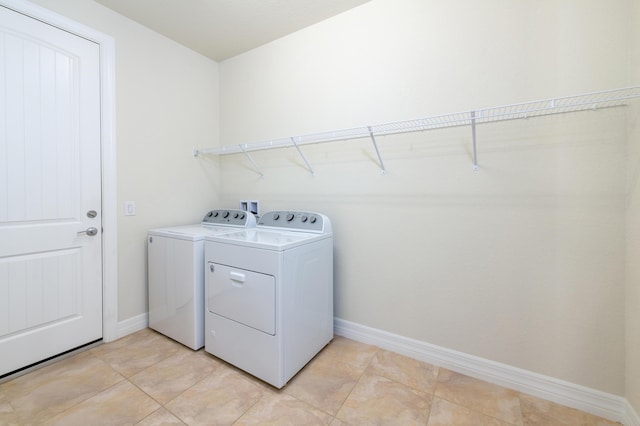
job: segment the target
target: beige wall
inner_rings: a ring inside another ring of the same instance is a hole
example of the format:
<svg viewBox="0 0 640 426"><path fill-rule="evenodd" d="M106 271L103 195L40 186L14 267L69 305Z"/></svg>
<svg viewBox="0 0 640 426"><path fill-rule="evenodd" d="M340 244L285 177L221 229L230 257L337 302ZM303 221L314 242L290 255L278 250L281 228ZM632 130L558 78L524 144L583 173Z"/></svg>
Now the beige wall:
<svg viewBox="0 0 640 426"><path fill-rule="evenodd" d="M481 126L478 130L480 171L471 171L469 128L377 138L389 173L381 175L368 139L302 147L317 175L312 178L294 149L259 152L253 157L266 174L261 179L242 155L222 159L221 202L232 205L245 198L260 198L263 209L311 209L330 215L335 231L335 315L340 318L620 395L625 393L624 277L625 223L626 110L616 109ZM476 1L375 0L351 11L220 64L221 143L225 145L325 131L619 87L628 85L629 1L486 0L480 8Z"/></svg>
<svg viewBox="0 0 640 426"><path fill-rule="evenodd" d="M33 2L116 38L116 110L118 221L118 320L125 320L147 312L146 247L146 231L151 227L193 223L199 221L206 210L218 205L217 193L219 170L213 162L196 161L191 154L192 148L218 143L218 64L114 12L92 1L84 0L37 0ZM136 201L137 216L124 216L124 200Z"/></svg>
<svg viewBox="0 0 640 426"><path fill-rule="evenodd" d="M621 395L625 394L636 410L640 412L640 269L634 261L640 252L640 209L638 111L611 110L482 126L478 130L481 171L471 172L469 128L378 138L389 173L380 175L370 142L362 140L303 148L317 172L312 178L293 149L255 154L266 175L261 179L242 156L224 157L221 185L216 160L190 158L191 148L218 144L219 115L223 145L425 116L640 83L640 32L629 20L640 17L637 2L487 0L480 9L474 1L379 0L218 65L89 0L37 0L33 1L116 38L119 259L119 319L124 320L146 312L146 261L145 236L147 228L197 221L201 211L217 205L235 206L240 198L259 198L264 209L313 209L329 214L334 222L336 261L336 313L338 317ZM136 200L138 215L126 218L121 210L125 200ZM630 69L626 51L631 32L634 57ZM629 180L624 175L628 147ZM626 290L626 341L623 309Z"/></svg>
<svg viewBox="0 0 640 426"><path fill-rule="evenodd" d="M640 117L640 105L636 104L629 110L628 131L628 162L627 199L627 214L626 291L626 397L634 408L636 413L640 413ZM631 35L631 84L640 85L640 29L637 24L632 26ZM636 23L640 22L640 2L634 1L631 16L632 22Z"/></svg>

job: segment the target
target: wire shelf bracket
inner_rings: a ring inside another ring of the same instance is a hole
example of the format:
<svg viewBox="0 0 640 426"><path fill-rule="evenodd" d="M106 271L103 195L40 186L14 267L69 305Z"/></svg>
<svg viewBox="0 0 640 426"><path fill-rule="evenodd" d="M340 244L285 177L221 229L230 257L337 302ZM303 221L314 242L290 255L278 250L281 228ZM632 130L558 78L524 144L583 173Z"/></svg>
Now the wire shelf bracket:
<svg viewBox="0 0 640 426"><path fill-rule="evenodd" d="M631 100L640 98L640 86L627 87L576 95L494 107L395 122L278 139L239 145L229 145L218 147L192 150L195 157L206 154L225 155L244 153L259 173L265 176L250 156L248 152L289 147L293 144L303 159L309 171L314 175L314 170L300 149L301 145L341 141L363 138L371 138L383 174L386 170L375 136L380 136L464 126L470 126L473 149L473 169L478 171L477 142L476 127L481 124L518 119L527 119L535 117L624 106Z"/></svg>
<svg viewBox="0 0 640 426"><path fill-rule="evenodd" d="M313 169L305 156L296 142L295 138L291 136L291 141L292 141L299 154L302 158L307 168L311 174L311 176L315 176L315 173Z"/></svg>
<svg viewBox="0 0 640 426"><path fill-rule="evenodd" d="M470 111L471 123L472 140L473 156L473 170L478 172L479 168L477 157L477 149L476 126L476 111Z"/></svg>
<svg viewBox="0 0 640 426"><path fill-rule="evenodd" d="M240 144L241 145L238 145L247 158L256 170L261 177L264 177L264 174L260 168L253 159L244 147Z"/></svg>
<svg viewBox="0 0 640 426"><path fill-rule="evenodd" d="M373 145L379 161L380 167L382 174L385 174L386 172L385 166L378 148L378 146L372 129L370 125L368 128L370 137L372 141Z"/></svg>

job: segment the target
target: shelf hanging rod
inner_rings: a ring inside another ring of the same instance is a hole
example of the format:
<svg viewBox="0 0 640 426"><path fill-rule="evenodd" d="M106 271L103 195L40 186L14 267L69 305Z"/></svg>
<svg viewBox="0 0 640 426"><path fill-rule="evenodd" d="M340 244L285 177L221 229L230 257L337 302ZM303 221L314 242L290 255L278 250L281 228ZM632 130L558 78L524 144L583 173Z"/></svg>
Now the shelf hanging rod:
<svg viewBox="0 0 640 426"><path fill-rule="evenodd" d="M248 159L259 174L262 177L264 177L264 174L260 168L255 162L247 151L241 144L238 145L242 151Z"/></svg>
<svg viewBox="0 0 640 426"><path fill-rule="evenodd" d="M291 139L295 147L305 163L308 169L311 174L311 176L315 176L314 170L313 169L296 142L294 137L291 137Z"/></svg>
<svg viewBox="0 0 640 426"><path fill-rule="evenodd" d="M371 126L369 126L368 129L373 145L379 161L380 167L382 174L385 174L386 172L385 166L378 148L378 146L373 132Z"/></svg>

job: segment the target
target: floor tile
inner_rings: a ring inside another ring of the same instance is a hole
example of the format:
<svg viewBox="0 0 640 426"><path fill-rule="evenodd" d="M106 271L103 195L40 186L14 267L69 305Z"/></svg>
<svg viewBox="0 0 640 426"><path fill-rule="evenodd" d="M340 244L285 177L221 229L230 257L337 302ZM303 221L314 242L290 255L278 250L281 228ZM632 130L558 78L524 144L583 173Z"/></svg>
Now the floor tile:
<svg viewBox="0 0 640 426"><path fill-rule="evenodd" d="M520 397L524 424L527 426L568 425L583 426L606 426L619 424L590 414L582 412L578 410L540 399L532 396L521 394Z"/></svg>
<svg viewBox="0 0 640 426"><path fill-rule="evenodd" d="M185 348L184 346L156 332L146 332L144 333L136 333L137 338L133 339L126 338L126 345L119 341L117 341L112 349L111 344L91 350L93 354L104 361L114 369L127 378L145 369Z"/></svg>
<svg viewBox="0 0 640 426"><path fill-rule="evenodd" d="M355 378L360 377L368 366L375 355L380 349L376 347L351 340L337 335L309 364L319 364L339 371L344 374L348 374Z"/></svg>
<svg viewBox="0 0 640 426"><path fill-rule="evenodd" d="M195 352L185 347L169 357L130 377L130 381L152 397L161 404L168 402L213 372L221 363L212 357L206 357L199 352Z"/></svg>
<svg viewBox="0 0 640 426"><path fill-rule="evenodd" d="M17 414L8 400L0 389L0 425L9 425L18 424Z"/></svg>
<svg viewBox="0 0 640 426"><path fill-rule="evenodd" d="M240 374L226 367L217 369L207 377L164 406L184 422L190 425L229 425L239 418L263 396L267 393L264 389L248 380Z"/></svg>
<svg viewBox="0 0 640 426"><path fill-rule="evenodd" d="M523 425L520 403L517 392L489 383L441 368L439 372L435 396L468 408L472 410L504 421L516 425Z"/></svg>
<svg viewBox="0 0 640 426"><path fill-rule="evenodd" d="M170 426L174 425L176 426L180 425L181 426L186 424L176 417L164 408L160 408L154 412L135 425L138 426Z"/></svg>
<svg viewBox="0 0 640 426"><path fill-rule="evenodd" d="M471 410L467 408L439 398L434 398L431 409L427 426L463 426L467 425L482 426L510 426L510 424L495 418Z"/></svg>
<svg viewBox="0 0 640 426"><path fill-rule="evenodd" d="M332 415L336 414L359 379L364 372L379 349L373 346L353 341L337 335L332 342L328 345L285 386L284 392L301 400Z"/></svg>
<svg viewBox="0 0 640 426"><path fill-rule="evenodd" d="M282 394L270 394L265 396L242 416L234 425L235 426L265 425L294 426L303 425L308 426L319 425L328 425L333 419L333 417L293 397L280 393Z"/></svg>
<svg viewBox="0 0 640 426"><path fill-rule="evenodd" d="M149 328L110 343L102 345L0 384L0 425L53 424L136 424L144 426L156 425L275 424L291 424L345 426L376 424L469 425L561 425L610 426L616 424L595 416L526 395L338 336L280 391L203 351L193 351Z"/></svg>
<svg viewBox="0 0 640 426"><path fill-rule="evenodd" d="M14 411L14 416L22 422L31 422L38 423L60 413L124 380L122 376L100 360L85 352L52 364L0 385L0 390Z"/></svg>
<svg viewBox="0 0 640 426"><path fill-rule="evenodd" d="M420 391L380 376L372 375L365 375L360 380L349 396L336 416L340 420L353 425L373 424L380 425L425 425L428 419L431 397L429 393Z"/></svg>
<svg viewBox="0 0 640 426"><path fill-rule="evenodd" d="M89 351L95 356L100 357L106 353L115 351L129 346L133 343L151 337L160 335L159 333L149 328L146 328L139 331L135 332L111 342L93 348ZM167 340L169 338L163 337Z"/></svg>
<svg viewBox="0 0 640 426"><path fill-rule="evenodd" d="M124 381L56 416L43 424L50 425L78 426L95 425L118 425L135 424L143 419L160 407L154 400L128 381Z"/></svg>
<svg viewBox="0 0 640 426"><path fill-rule="evenodd" d="M387 378L406 385L416 389L431 393L435 390L438 372L438 368L430 364L423 362L398 354L385 350L381 350L375 355L367 369L367 374L373 374Z"/></svg>
<svg viewBox="0 0 640 426"><path fill-rule="evenodd" d="M301 400L332 415L336 414L356 384L358 380L353 374L343 369L332 369L330 364L320 363L314 363L307 366L292 379L286 386L283 391L285 393Z"/></svg>

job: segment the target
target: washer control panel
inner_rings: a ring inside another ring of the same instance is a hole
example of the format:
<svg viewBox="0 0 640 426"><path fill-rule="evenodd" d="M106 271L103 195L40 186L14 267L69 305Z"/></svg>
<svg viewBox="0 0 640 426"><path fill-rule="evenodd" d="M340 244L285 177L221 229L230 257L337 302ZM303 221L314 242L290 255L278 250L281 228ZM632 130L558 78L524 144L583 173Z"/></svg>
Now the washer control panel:
<svg viewBox="0 0 640 426"><path fill-rule="evenodd" d="M220 224L229 226L246 227L255 227L256 223L256 220L254 215L245 211L229 209L224 210L211 210L205 215L202 221L202 225L213 225Z"/></svg>
<svg viewBox="0 0 640 426"><path fill-rule="evenodd" d="M259 218L258 225L260 226L306 232L316 232L320 233L327 232L326 225L328 220L324 215L312 212L284 211L272 211L264 214Z"/></svg>

